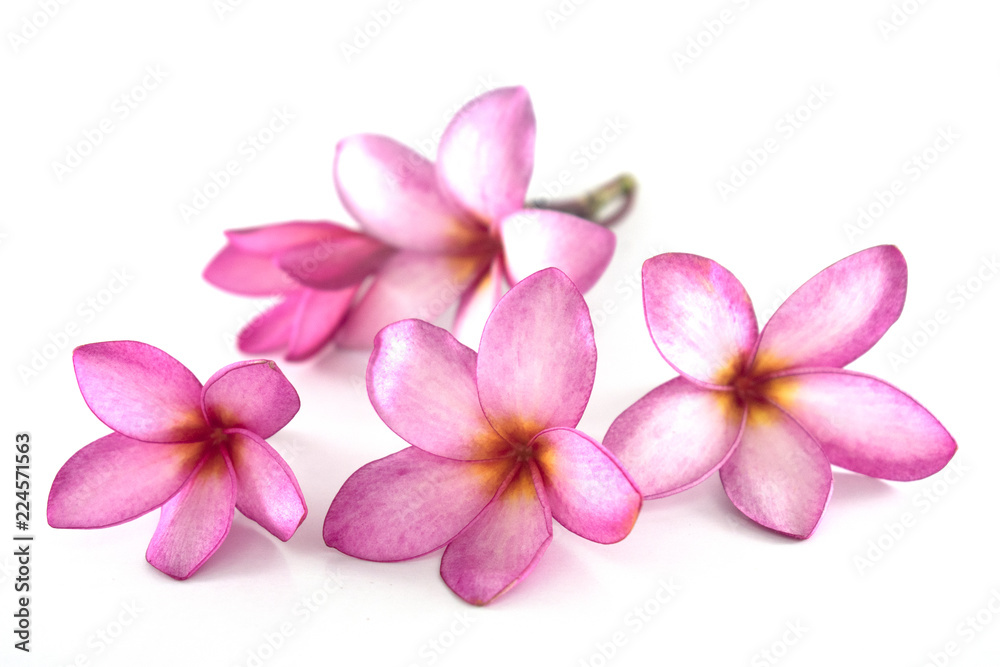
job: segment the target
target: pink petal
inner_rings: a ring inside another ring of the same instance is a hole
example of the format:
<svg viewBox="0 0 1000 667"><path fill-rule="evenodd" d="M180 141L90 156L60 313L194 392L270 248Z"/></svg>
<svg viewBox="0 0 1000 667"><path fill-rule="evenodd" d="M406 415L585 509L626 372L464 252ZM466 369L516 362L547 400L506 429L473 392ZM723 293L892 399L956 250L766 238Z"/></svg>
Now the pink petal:
<svg viewBox="0 0 1000 667"><path fill-rule="evenodd" d="M489 256L452 256L403 251L392 256L376 275L370 287L348 316L337 339L342 346L370 350L376 333L386 325L400 320L414 318L432 321L447 310L459 297L473 279L489 261Z"/></svg>
<svg viewBox="0 0 1000 667"><path fill-rule="evenodd" d="M479 241L484 235L485 227L463 220L465 214L440 190L434 165L416 152L385 136L362 134L345 138L338 144L334 167L335 183L342 202L347 210L361 225L366 232L395 247L426 252L455 252Z"/></svg>
<svg viewBox="0 0 1000 667"><path fill-rule="evenodd" d="M723 487L735 506L748 517L761 525L787 535L804 539L811 535L825 510L832 488L832 474L829 463L819 446L802 427L774 406L758 403L751 406L742 438L735 451L720 470Z"/></svg>
<svg viewBox="0 0 1000 667"><path fill-rule="evenodd" d="M258 435L243 429L230 429L225 432L229 436L231 460L237 483L236 507L246 516L255 521L282 541L288 541L307 516L306 504L295 475L279 454Z"/></svg>
<svg viewBox="0 0 1000 667"><path fill-rule="evenodd" d="M395 250L370 237L360 234L352 234L348 236L315 244L297 246L282 253L278 259L280 267L301 284L315 289L336 290L356 285L379 268Z"/></svg>
<svg viewBox="0 0 1000 667"><path fill-rule="evenodd" d="M643 298L647 325L654 342L664 359L676 370L689 379L702 385L717 386L728 384L743 370L757 337L756 319L750 299L741 283L726 269L710 259L690 254L668 253L648 259L643 266Z"/></svg>
<svg viewBox="0 0 1000 667"><path fill-rule="evenodd" d="M270 437L290 421L300 407L298 393L272 360L252 360L231 364L217 371L204 385L202 397L206 418L212 426L224 428L242 428L253 432L262 438Z"/></svg>
<svg viewBox="0 0 1000 667"><path fill-rule="evenodd" d="M438 153L438 175L440 184L481 221L495 222L523 206L532 171L535 136L535 118L528 92L520 86L493 90L469 102L454 117L441 138Z"/></svg>
<svg viewBox="0 0 1000 667"><path fill-rule="evenodd" d="M503 241L506 265L511 283L515 283L544 268L555 267L567 274L581 292L586 292L595 284L610 263L616 244L614 233L604 227L575 216L560 212L529 209L522 209L507 216L500 222L500 231Z"/></svg>
<svg viewBox="0 0 1000 667"><path fill-rule="evenodd" d="M618 460L600 444L575 429L556 428L540 432L534 440L535 458L543 478L546 495L554 519L573 532L589 540L606 544L617 542L625 538L632 529L642 504L642 496L637 486Z"/></svg>
<svg viewBox="0 0 1000 667"><path fill-rule="evenodd" d="M233 245L226 245L211 261L203 273L203 279L217 287L233 293L251 296L263 296L283 293L296 288L297 284L290 276L277 266L271 256L249 253Z"/></svg>
<svg viewBox="0 0 1000 667"><path fill-rule="evenodd" d="M237 341L239 350L248 354L265 354L280 350L288 346L292 324L299 310L303 298L307 290L299 289L285 295L281 301L257 316L252 320L240 331Z"/></svg>
<svg viewBox="0 0 1000 667"><path fill-rule="evenodd" d="M363 466L347 480L333 501L325 519L323 533L326 544L354 557L377 561L398 561L416 557L438 549L460 532L489 502L509 472L509 461L468 462L452 460L432 455L413 446Z"/></svg>
<svg viewBox="0 0 1000 667"><path fill-rule="evenodd" d="M489 266L479 279L463 294L458 307L453 328L456 338L465 346L474 349L478 347L486 321L505 292L502 258L497 257Z"/></svg>
<svg viewBox="0 0 1000 667"><path fill-rule="evenodd" d="M585 410L593 385L596 369L597 354L589 311L581 294L567 276L557 269L546 269L531 276L516 285L503 297L486 324L480 346L477 368L477 381L483 410L495 429L510 442L527 444L535 434L544 429L558 426L575 427Z"/></svg>
<svg viewBox="0 0 1000 667"><path fill-rule="evenodd" d="M946 465L956 451L956 442L935 417L912 398L884 381L854 372L837 370L789 375L769 381L764 388L768 396L793 416L819 443L831 463L866 475L885 479L905 481L921 479L938 471Z"/></svg>
<svg viewBox="0 0 1000 667"><path fill-rule="evenodd" d="M367 371L368 392L375 410L386 424L407 442L430 453L457 460L473 460L495 458L509 452L511 446L494 431L481 409L476 384L476 353L456 341L447 331L419 320L406 320L386 326L377 336Z"/></svg>
<svg viewBox="0 0 1000 667"><path fill-rule="evenodd" d="M206 458L182 489L162 507L159 523L147 550L146 558L154 567L176 579L186 579L196 572L223 542L229 531L233 518L236 499L236 480L232 465L224 452Z"/></svg>
<svg viewBox="0 0 1000 667"><path fill-rule="evenodd" d="M465 601L483 606L510 589L528 575L540 559L552 539L552 517L544 496L543 483L536 467L531 463L520 467L505 486L470 525L449 543L442 558L441 575L447 585Z"/></svg>
<svg viewBox="0 0 1000 667"><path fill-rule="evenodd" d="M801 286L779 307L762 331L753 365L753 373L758 376L778 370L800 367L841 367L856 359L875 344L898 317L902 309L906 294L907 270L904 258L896 247L885 245L871 248L854 254L825 269Z"/></svg>
<svg viewBox="0 0 1000 667"><path fill-rule="evenodd" d="M208 427L202 415L200 404L201 384L185 366L162 350L144 343L132 341L115 341L83 345L74 350L73 358L77 381L85 401L99 419L114 430L135 439L153 442L180 442L197 440L204 436Z"/></svg>
<svg viewBox="0 0 1000 667"><path fill-rule="evenodd" d="M324 221L291 221L291 222L272 224L256 227L231 230L225 232L230 244L248 253L274 257L297 246L318 244L324 241L345 237L356 233L340 224Z"/></svg>
<svg viewBox="0 0 1000 667"><path fill-rule="evenodd" d="M678 377L654 389L622 413L613 423L604 439L604 446L617 456L639 486L646 498L657 498L680 492L701 482L722 465L738 443L745 412L736 399L734 393L704 389L682 377Z"/></svg>
<svg viewBox="0 0 1000 667"><path fill-rule="evenodd" d="M298 361L306 359L316 354L328 343L333 340L343 323L357 291L356 286L333 291L306 289L292 325L286 358L290 361Z"/></svg>
<svg viewBox="0 0 1000 667"><path fill-rule="evenodd" d="M118 433L113 433L91 443L74 454L57 473L50 490L47 508L48 524L56 528L97 528L115 525L131 520L160 506L176 493L190 476L202 458L203 446L199 443L152 443L132 439Z"/></svg>

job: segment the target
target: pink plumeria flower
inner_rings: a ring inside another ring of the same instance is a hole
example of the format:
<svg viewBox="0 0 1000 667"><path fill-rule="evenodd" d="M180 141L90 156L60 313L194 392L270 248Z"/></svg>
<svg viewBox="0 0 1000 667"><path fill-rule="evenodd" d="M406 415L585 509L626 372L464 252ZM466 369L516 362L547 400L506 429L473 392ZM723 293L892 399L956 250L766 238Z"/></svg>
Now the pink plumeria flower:
<svg viewBox="0 0 1000 667"><path fill-rule="evenodd" d="M252 296L281 295L281 301L261 314L242 330L237 338L240 351L251 354L267 354L284 349L286 358L291 361L303 360L314 355L333 339L345 321L356 294L363 281L377 270L394 253L393 249L366 235L328 221L309 222L295 221L225 232L229 243L213 259L204 272L204 278L213 285L234 293Z"/></svg>
<svg viewBox="0 0 1000 667"><path fill-rule="evenodd" d="M324 524L325 543L349 555L375 561L395 561L414 558L445 546L440 572L447 585L469 603L486 604L528 575L552 539L552 519L585 538L602 543L618 542L630 532L641 506L641 493L617 460L600 444L575 428L589 400L596 370L596 350L589 312L580 292L561 271L549 268L525 279L503 297L486 323L478 354L458 342L449 332L419 320L406 320L386 327L377 336L366 378L373 405L385 424L413 446L362 467L348 479L332 503Z"/></svg>
<svg viewBox="0 0 1000 667"><path fill-rule="evenodd" d="M756 315L744 287L730 272L710 259L673 252L648 259L643 267L643 295L648 330L662 356L681 376L653 390L619 416L606 435L605 445L620 458L634 477L648 500L688 489L719 469L724 490L740 512L765 527L801 539L812 534L824 511L832 490L831 464L873 477L900 481L921 479L942 469L956 452L956 443L942 425L914 399L878 378L841 368L871 348L899 316L906 296L907 268L901 253L894 246L879 246L851 255L814 276L787 299L758 334Z"/></svg>
<svg viewBox="0 0 1000 667"><path fill-rule="evenodd" d="M291 419L299 409L298 394L273 362L265 360L243 361L224 367L202 385L184 365L158 348L140 342L120 341L90 344L76 348L73 357L77 380L84 399L96 416L115 431L77 451L57 473L48 498L48 523L55 528L100 528L124 523L160 507L160 519L145 556L154 567L177 579L189 578L217 550L229 532L236 508L283 541L290 539L308 512L296 478L279 454L265 441Z"/></svg>
<svg viewBox="0 0 1000 667"><path fill-rule="evenodd" d="M345 207L366 233L402 250L387 261L380 271L380 279L368 290L338 336L342 345L369 348L374 335L389 322L415 317L431 321L459 300L454 329L456 337L469 347L478 343L485 321L507 288L542 268L560 267L584 293L597 281L609 263L615 247L615 235L600 225L560 211L525 208L525 199L533 167L536 120L527 91L520 86L492 90L464 105L444 131L435 164L390 137L368 134L355 135L339 142L334 167L335 185Z"/></svg>

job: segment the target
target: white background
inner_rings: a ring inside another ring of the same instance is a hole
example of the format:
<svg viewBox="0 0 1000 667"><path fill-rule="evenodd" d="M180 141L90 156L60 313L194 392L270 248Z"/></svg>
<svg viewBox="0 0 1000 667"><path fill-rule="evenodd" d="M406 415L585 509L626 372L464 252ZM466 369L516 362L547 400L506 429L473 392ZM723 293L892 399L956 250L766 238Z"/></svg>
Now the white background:
<svg viewBox="0 0 1000 667"><path fill-rule="evenodd" d="M13 547L0 547L0 665L256 665L353 664L403 665L847 665L995 664L1000 646L1000 580L997 508L997 280L989 263L1000 249L996 198L1000 5L985 1L908 3L890 33L891 0L810 3L788 0L663 3L590 0L556 23L557 1L486 3L434 0L409 1L349 60L343 50L389 1L345 3L247 1L221 16L212 0L179 3L69 2L46 20L35 0L11 0L3 8L0 239L4 325L0 543L13 544L13 439L20 430L33 436L32 654L12 650ZM382 132L412 145L431 146L457 106L488 87L515 84L529 89L539 124L532 197L566 170L577 193L627 169L640 179L638 205L621 226L615 259L588 299L597 322L599 366L594 395L580 428L600 439L616 414L673 374L648 339L635 280L643 259L668 249L709 255L734 272L748 288L762 320L799 284L832 262L872 244L896 243L910 264L909 295L902 316L877 346L851 367L885 378L915 396L947 426L960 444L949 474L903 485L836 470L832 500L814 536L800 543L756 527L731 507L716 476L684 494L647 503L631 537L616 546L596 546L561 529L533 575L489 608L471 608L451 593L438 576L440 553L401 564L373 564L345 557L322 544L321 523L335 492L354 469L403 446L372 411L361 382L368 355L329 350L308 364L279 363L303 397L301 412L273 441L299 476L311 513L287 545L238 514L228 540L193 579L177 583L143 560L158 512L111 530L55 531L44 523L44 503L54 474L73 452L108 431L85 406L73 378L70 348L86 342L131 338L160 346L204 378L239 357L231 338L259 306L203 283L200 272L223 243L222 230L299 218L349 221L331 183L331 164L337 139L358 132ZM188 222L179 212L228 160L240 161L240 173ZM771 137L779 148L724 202L717 185ZM53 166L108 117L113 128L79 166L59 179ZM239 146L267 125L275 109L287 109L295 119L250 161ZM860 235L844 230L898 178L906 190ZM166 75L124 119L116 99L143 84L146 68L159 68ZM911 159L927 150L936 160L914 180ZM20 373L43 348L51 357L34 377ZM691 63L677 65L691 38L706 44ZM781 119L796 110L806 119L789 137ZM936 156L932 143L947 128L958 138ZM656 601L663 582L680 588L668 603ZM128 279L120 293L105 292L117 271ZM803 109L815 87L832 95ZM99 314L85 301L104 298ZM15 47L9 35L33 35Z"/></svg>

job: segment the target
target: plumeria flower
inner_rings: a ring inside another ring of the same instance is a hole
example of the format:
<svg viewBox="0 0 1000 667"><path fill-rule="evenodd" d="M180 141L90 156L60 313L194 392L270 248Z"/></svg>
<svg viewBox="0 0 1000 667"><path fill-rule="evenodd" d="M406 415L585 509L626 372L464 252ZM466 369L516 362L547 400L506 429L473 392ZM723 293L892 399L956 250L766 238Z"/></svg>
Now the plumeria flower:
<svg viewBox="0 0 1000 667"><path fill-rule="evenodd" d="M394 252L392 248L366 235L328 221L309 222L296 221L286 223L226 231L228 243L213 259L204 272L204 278L213 285L234 293L251 296L280 296L280 301L253 320L240 333L237 340L240 351L251 354L266 354L285 349L288 361L301 360L314 355L333 339L343 324L362 282L379 268Z"/></svg>
<svg viewBox="0 0 1000 667"><path fill-rule="evenodd" d="M308 512L294 473L266 441L294 416L300 405L296 391L273 362L265 360L244 361L225 366L202 385L185 366L158 348L140 342L120 341L90 344L76 348L73 357L77 381L87 406L114 431L81 449L57 472L49 496L47 511L49 525L58 528L98 528L122 524L160 507L160 519L145 556L154 567L177 579L189 578L217 550L230 530L235 508L285 542L291 537Z"/></svg>
<svg viewBox="0 0 1000 667"><path fill-rule="evenodd" d="M591 320L583 297L566 275L554 268L527 277L500 300L485 326L478 354L458 342L449 332L417 319L393 323L378 334L366 374L370 397L381 419L412 446L361 468L348 479L332 503L324 523L325 543L349 555L375 561L397 561L417 557L445 546L440 572L447 585L469 603L486 604L529 575L552 539L552 518L576 534L599 543L618 542L630 532L641 506L640 492L616 459L600 444L575 428L589 400L596 370L596 351Z"/></svg>
<svg viewBox="0 0 1000 667"><path fill-rule="evenodd" d="M507 287L546 267L560 267L584 293L598 280L610 261L615 245L614 234L600 225L561 211L526 208L525 199L532 172L536 125L531 101L524 87L494 89L469 102L454 117L441 137L436 164L387 136L359 134L340 141L333 170L337 189L343 204L365 233L401 250L384 264L376 283L365 294L338 336L342 345L370 348L373 336L388 323L413 316L430 321L458 300L454 331L459 340L470 347L478 342L485 322Z"/></svg>
<svg viewBox="0 0 1000 667"><path fill-rule="evenodd" d="M687 490L719 469L724 490L740 512L765 527L801 539L812 534L825 509L832 490L831 464L873 477L901 481L921 479L942 469L956 452L956 443L942 425L914 399L878 378L842 368L873 346L900 315L905 297L908 270L901 253L894 246L879 246L851 255L814 276L787 299L758 334L755 313L744 287L730 272L710 259L672 252L649 259L643 266L643 296L648 329L661 355L681 376L657 387L620 415L610 428L604 444L626 464L648 500Z"/></svg>

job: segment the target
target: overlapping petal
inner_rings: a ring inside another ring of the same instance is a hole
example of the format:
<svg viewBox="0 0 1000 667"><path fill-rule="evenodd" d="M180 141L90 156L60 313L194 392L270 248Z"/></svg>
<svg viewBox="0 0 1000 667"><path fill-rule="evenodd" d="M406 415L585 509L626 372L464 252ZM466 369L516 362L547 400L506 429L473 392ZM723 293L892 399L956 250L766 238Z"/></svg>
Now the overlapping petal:
<svg viewBox="0 0 1000 667"><path fill-rule="evenodd" d="M200 407L201 383L184 365L163 351L148 344L132 341L116 341L84 345L74 349L73 360L79 388L88 406L100 420L117 432L135 439L153 442L183 442L196 440L205 435L207 427Z"/></svg>
<svg viewBox="0 0 1000 667"><path fill-rule="evenodd" d="M438 549L454 537L477 516L490 501L508 475L510 468L510 461L465 462L439 457L415 447L409 448L363 466L346 481L333 501L325 519L323 533L326 544L352 556L375 561L395 561L409 559Z"/></svg>
<svg viewBox="0 0 1000 667"><path fill-rule="evenodd" d="M448 586L463 599L473 604L484 605L511 588L530 573L552 540L552 516L545 498L541 477L534 463L520 467L506 485L476 518L446 547L441 564L441 575Z"/></svg>
<svg viewBox="0 0 1000 667"><path fill-rule="evenodd" d="M668 253L648 259L644 264L642 272L644 304L647 324L652 338L662 356L674 369L695 382L711 386L727 385L743 370L757 337L756 319L750 299L741 283L727 270L716 262L700 256L677 253Z"/></svg>
<svg viewBox="0 0 1000 667"><path fill-rule="evenodd" d="M505 292L503 261L497 257L490 264L478 280L473 281L472 286L465 291L460 300L453 327L456 339L464 345L473 349L477 349L487 320Z"/></svg>
<svg viewBox="0 0 1000 667"><path fill-rule="evenodd" d="M366 232L395 247L426 252L452 252L464 249L481 237L486 227L465 219L465 215L440 189L434 164L416 152L390 138L381 135L361 134L344 139L338 144L334 166L335 181L338 193L345 207Z"/></svg>
<svg viewBox="0 0 1000 667"><path fill-rule="evenodd" d="M912 398L884 381L863 374L840 370L798 373L771 380L765 387L768 396L793 416L820 445L831 463L873 477L904 481L921 479L938 471L946 465L956 451L956 442L935 417Z"/></svg>
<svg viewBox="0 0 1000 667"><path fill-rule="evenodd" d="M211 261L203 273L203 278L215 286L233 293L251 296L264 296L284 293L297 288L296 283L277 265L272 257L268 255L250 253L233 245L226 245Z"/></svg>
<svg viewBox="0 0 1000 667"><path fill-rule="evenodd" d="M504 296L491 315L484 329L477 362L477 379L483 411L498 432L511 442L526 444L538 431L556 426L573 427L579 422L590 396L596 371L596 349L589 311L581 294L566 275L557 269L546 269L527 278Z"/></svg>
<svg viewBox="0 0 1000 667"><path fill-rule="evenodd" d="M701 482L720 467L738 443L745 412L733 392L706 390L680 376L651 391L623 412L612 424L603 443L625 466L646 498L658 498L682 491Z"/></svg>
<svg viewBox="0 0 1000 667"><path fill-rule="evenodd" d="M238 348L243 352L249 354L264 354L280 350L288 346L292 327L306 292L303 288L285 295L281 300L251 320L239 333L237 340Z"/></svg>
<svg viewBox="0 0 1000 667"><path fill-rule="evenodd" d="M147 550L146 559L156 568L176 579L188 579L217 550L229 532L233 518L236 499L236 477L227 455L222 451L207 457L180 491L162 506L160 520Z"/></svg>
<svg viewBox="0 0 1000 667"><path fill-rule="evenodd" d="M445 330L419 320L405 320L388 326L377 335L367 371L368 392L377 413L390 428L409 443L433 454L459 460L494 459L510 450L509 444L494 431L480 407L476 383L476 353L461 344Z"/></svg>
<svg viewBox="0 0 1000 667"><path fill-rule="evenodd" d="M749 414L739 445L720 470L723 487L734 505L749 518L764 526L793 537L806 538L812 534L826 507L832 488L832 474L829 462L818 444L801 426L777 408L764 403L756 403L750 407Z"/></svg>
<svg viewBox="0 0 1000 667"><path fill-rule="evenodd" d="M306 517L307 511L305 500L294 474L279 454L259 435L244 429L228 429L225 433L229 436L231 460L237 487L235 505L244 515L255 521L281 540L287 541Z"/></svg>
<svg viewBox="0 0 1000 667"><path fill-rule="evenodd" d="M363 279L377 270L394 251L394 249L366 235L353 233L351 235L314 244L297 246L280 254L277 259L279 267L302 285L320 290L339 290L359 284Z"/></svg>
<svg viewBox="0 0 1000 667"><path fill-rule="evenodd" d="M256 227L231 230L225 232L227 239L231 245L245 252L273 257L298 246L318 244L322 242L349 236L356 233L340 224L327 221L292 221L266 225Z"/></svg>
<svg viewBox="0 0 1000 667"><path fill-rule="evenodd" d="M401 251L392 256L382 267L377 278L351 312L338 334L337 343L350 348L370 349L375 335L385 326L399 320L414 318L431 321L448 309L459 297L474 277L480 273L490 260L489 256L442 256L434 254L406 251Z"/></svg>
<svg viewBox="0 0 1000 667"><path fill-rule="evenodd" d="M856 359L875 344L901 313L906 294L907 270L904 258L896 247L884 245L860 251L828 267L801 286L776 311L761 333L751 372L758 376L778 370L806 367L841 367Z"/></svg>
<svg viewBox="0 0 1000 667"><path fill-rule="evenodd" d="M160 506L178 492L201 461L203 450L202 443L153 443L133 439L118 433L112 433L95 441L75 453L57 473L50 490L47 507L48 524L56 528L97 528L116 525L138 517Z"/></svg>
<svg viewBox="0 0 1000 667"><path fill-rule="evenodd" d="M632 529L642 504L642 496L640 490L618 460L601 445L576 429L555 428L543 431L534 438L535 459L543 479L546 496L553 518L573 532L592 541L608 544L623 540Z"/></svg>
<svg viewBox="0 0 1000 667"><path fill-rule="evenodd" d="M298 393L272 360L252 360L234 363L219 370L206 382L202 391L202 398L206 419L216 427L227 428L242 428L253 432L262 438L270 437L290 421L300 407Z"/></svg>
<svg viewBox="0 0 1000 667"><path fill-rule="evenodd" d="M336 335L345 319L357 290L356 286L332 291L307 289L303 290L294 316L290 323L288 346L286 357L289 361L296 361L308 358L315 354Z"/></svg>
<svg viewBox="0 0 1000 667"><path fill-rule="evenodd" d="M500 223L500 234L503 241L505 263L511 285L548 266L558 268L567 274L581 292L586 292L595 284L610 263L615 247L615 235L609 229L578 217L557 211L533 209L523 209L506 216Z"/></svg>
<svg viewBox="0 0 1000 667"><path fill-rule="evenodd" d="M437 170L440 184L465 208L482 221L495 224L508 214L523 207L533 167L535 136L535 118L528 92L522 86L496 89L474 99L458 111L444 132L439 145Z"/></svg>

